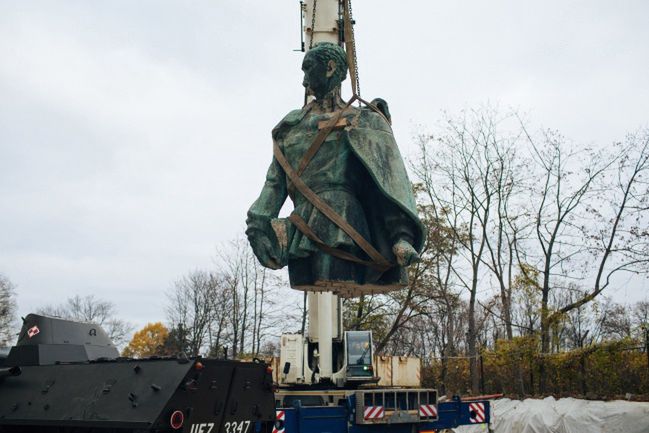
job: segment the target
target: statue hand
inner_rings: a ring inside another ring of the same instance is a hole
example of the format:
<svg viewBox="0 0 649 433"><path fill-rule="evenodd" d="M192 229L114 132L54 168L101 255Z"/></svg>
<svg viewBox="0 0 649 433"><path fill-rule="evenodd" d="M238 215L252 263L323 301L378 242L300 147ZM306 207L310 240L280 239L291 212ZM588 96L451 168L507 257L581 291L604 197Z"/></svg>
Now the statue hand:
<svg viewBox="0 0 649 433"><path fill-rule="evenodd" d="M262 233L257 232L253 235L249 235L249 241L255 255L263 266L272 269L280 269L282 266L278 263L280 262L274 254L275 249L273 247L270 238Z"/></svg>
<svg viewBox="0 0 649 433"><path fill-rule="evenodd" d="M403 267L406 267L414 263L421 261L420 256L411 244L404 240L400 240L392 246L392 250L396 257L398 264Z"/></svg>

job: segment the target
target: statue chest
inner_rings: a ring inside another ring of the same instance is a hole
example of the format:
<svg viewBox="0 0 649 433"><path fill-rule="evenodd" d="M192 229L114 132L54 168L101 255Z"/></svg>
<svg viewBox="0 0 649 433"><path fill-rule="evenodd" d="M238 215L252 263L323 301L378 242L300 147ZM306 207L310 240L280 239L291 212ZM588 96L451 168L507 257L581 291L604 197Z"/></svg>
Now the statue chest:
<svg viewBox="0 0 649 433"><path fill-rule="evenodd" d="M343 126L347 123L342 121L341 126L330 132L302 175L303 180L312 187L317 188L324 185L336 185L353 183L358 176L359 168L358 163L349 144L349 137ZM311 147L324 123L331 119L331 115L321 115L307 114L299 123L287 129L281 138L279 144L290 165L295 168L299 167L304 156Z"/></svg>
<svg viewBox="0 0 649 433"><path fill-rule="evenodd" d="M293 167L297 167L304 156L311 147L323 124L331 118L331 115L306 115L301 122L287 130L279 143L286 157ZM348 159L351 151L348 142L348 138L346 133L343 128L337 128L330 132L309 165L309 169L326 169L333 165L342 164Z"/></svg>

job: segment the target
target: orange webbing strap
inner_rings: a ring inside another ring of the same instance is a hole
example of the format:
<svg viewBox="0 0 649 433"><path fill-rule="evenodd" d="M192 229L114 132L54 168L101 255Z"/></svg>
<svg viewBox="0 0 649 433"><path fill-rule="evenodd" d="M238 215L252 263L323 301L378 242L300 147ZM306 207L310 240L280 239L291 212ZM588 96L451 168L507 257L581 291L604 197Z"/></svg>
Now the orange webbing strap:
<svg viewBox="0 0 649 433"><path fill-rule="evenodd" d="M353 103L358 98L354 95L343 109L339 110L327 123L324 128L319 131L312 144L304 155L297 170L297 175L301 176L313 157L314 157L330 133L334 129L344 113Z"/></svg>
<svg viewBox="0 0 649 433"><path fill-rule="evenodd" d="M344 22L344 28L343 28L345 40L348 67L351 79L352 91L354 95L358 94L358 87L356 69L357 67L355 59L355 45L354 36L351 19L349 12L349 0L344 0L344 12L343 16Z"/></svg>
<svg viewBox="0 0 649 433"><path fill-rule="evenodd" d="M300 163L296 175L301 176L328 136L336 126L346 110L357 100L364 104L383 118L390 127L391 123L377 107L354 94L346 104L344 108L340 110L328 121L323 129L318 132L312 144L304 155Z"/></svg>
<svg viewBox="0 0 649 433"><path fill-rule="evenodd" d="M384 266L372 261L363 260L348 252L337 248L332 247L324 243L304 220L304 219L294 212L288 218L297 228L301 232L315 244L319 248L323 251L335 257L345 260L357 263L374 268L381 272L386 271L389 267Z"/></svg>
<svg viewBox="0 0 649 433"><path fill-rule="evenodd" d="M390 262L383 257L376 249L345 220L317 195L314 191L310 189L293 169L288 161L285 157L275 139L273 142L273 152L275 157L284 170L286 174L297 189L310 203L350 237L370 258L379 267L387 269L391 267ZM307 236L309 234L302 232Z"/></svg>

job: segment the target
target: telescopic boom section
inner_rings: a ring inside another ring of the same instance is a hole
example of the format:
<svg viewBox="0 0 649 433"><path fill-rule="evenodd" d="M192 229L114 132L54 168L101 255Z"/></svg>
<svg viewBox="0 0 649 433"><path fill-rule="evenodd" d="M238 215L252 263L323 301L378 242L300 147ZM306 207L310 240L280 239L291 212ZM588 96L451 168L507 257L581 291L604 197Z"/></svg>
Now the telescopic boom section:
<svg viewBox="0 0 649 433"><path fill-rule="evenodd" d="M305 44L306 51L316 43L323 42L339 43L339 11L341 6L339 0L306 0L303 4L303 21L304 25L303 29Z"/></svg>
<svg viewBox="0 0 649 433"><path fill-rule="evenodd" d="M328 380L332 378L333 372L333 338L342 339L342 304L337 296L329 292L316 293L311 291L308 295L309 299L309 338L314 342L318 342L318 366L320 379ZM340 43L339 21L341 2L337 0L306 0L303 4L303 15L305 48L307 52L315 43L322 42Z"/></svg>

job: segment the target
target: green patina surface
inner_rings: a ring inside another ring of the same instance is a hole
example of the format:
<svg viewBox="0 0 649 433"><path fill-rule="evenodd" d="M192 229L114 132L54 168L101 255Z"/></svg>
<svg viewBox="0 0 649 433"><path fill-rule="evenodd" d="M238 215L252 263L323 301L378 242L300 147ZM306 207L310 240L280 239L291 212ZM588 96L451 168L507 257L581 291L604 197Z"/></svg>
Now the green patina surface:
<svg viewBox="0 0 649 433"><path fill-rule="evenodd" d="M348 235L313 206L291 183L278 161L273 157L261 194L248 211L246 232L254 252L264 266L278 268L288 265L291 287L305 290L331 290L344 296L356 296L362 293L387 291L407 285L407 275L403 266L417 260L424 241L423 228L418 218L412 188L390 126L385 117L367 108L349 107L343 114L347 125L330 133L301 176L303 181L395 266L382 273L366 266L334 257L322 251L290 222L276 217L288 196L292 199L294 210L327 245L346 251L366 261L367 257ZM331 119L345 104L340 98L340 83L346 72L344 51L333 44L318 44L305 57L303 68L305 75L304 86L317 98L301 109L292 111L273 129L273 138L292 167L296 169L315 138L323 121Z"/></svg>

